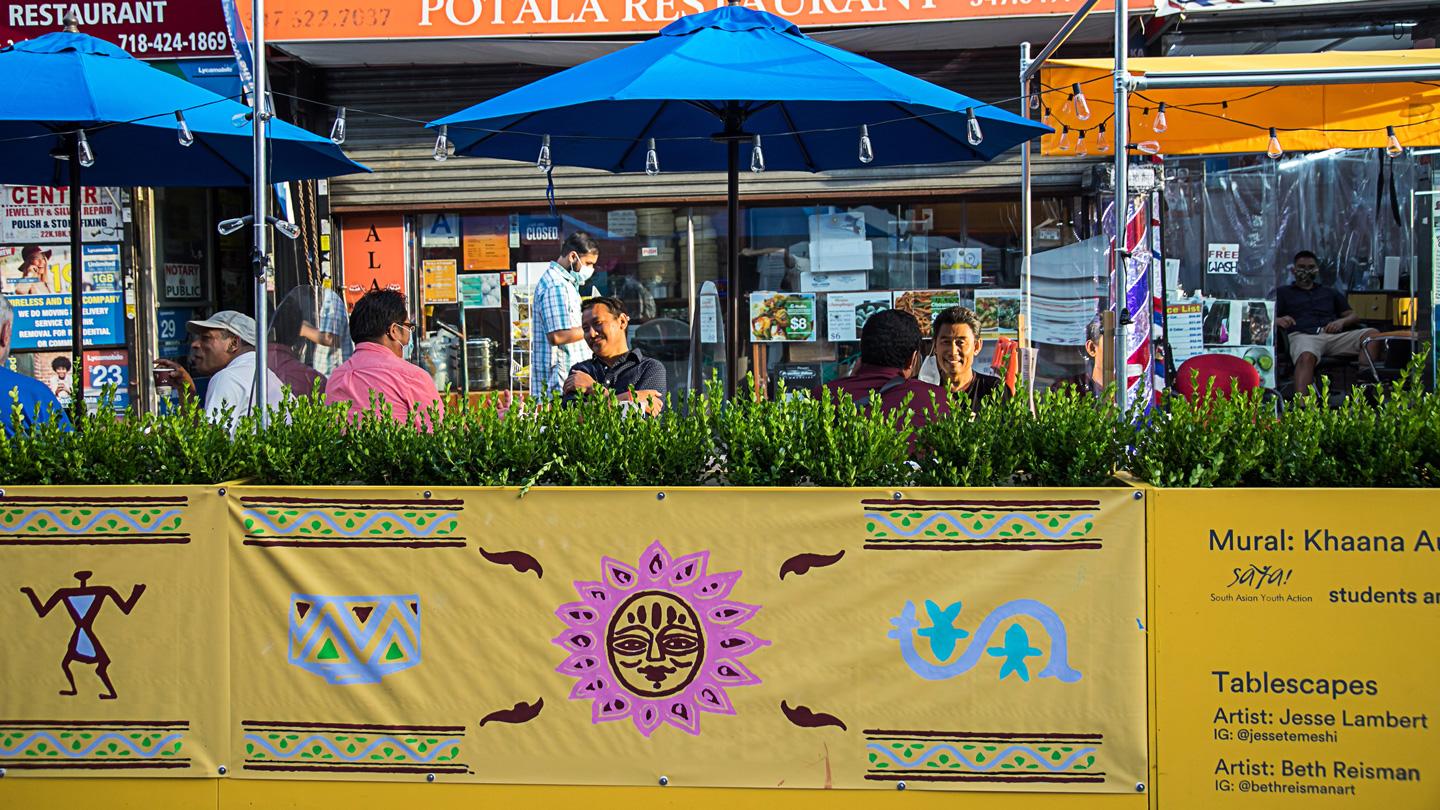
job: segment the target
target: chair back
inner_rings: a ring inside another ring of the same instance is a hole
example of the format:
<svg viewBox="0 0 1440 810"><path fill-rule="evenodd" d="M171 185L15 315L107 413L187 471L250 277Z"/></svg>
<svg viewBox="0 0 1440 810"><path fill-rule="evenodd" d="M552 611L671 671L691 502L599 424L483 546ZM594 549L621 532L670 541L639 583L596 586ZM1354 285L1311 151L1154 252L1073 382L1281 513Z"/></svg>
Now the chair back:
<svg viewBox="0 0 1440 810"><path fill-rule="evenodd" d="M1203 354L1188 359L1178 368L1176 388L1191 403L1201 400L1213 379L1215 394L1228 398L1236 393L1246 393L1260 387L1261 379L1258 370L1248 361L1241 357L1223 354Z"/></svg>

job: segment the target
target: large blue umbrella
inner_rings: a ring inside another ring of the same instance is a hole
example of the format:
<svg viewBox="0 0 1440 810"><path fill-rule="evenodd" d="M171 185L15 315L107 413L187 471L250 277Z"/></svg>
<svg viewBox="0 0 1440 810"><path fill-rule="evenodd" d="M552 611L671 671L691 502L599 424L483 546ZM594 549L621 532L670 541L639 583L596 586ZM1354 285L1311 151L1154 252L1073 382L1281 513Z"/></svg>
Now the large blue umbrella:
<svg viewBox="0 0 1440 810"><path fill-rule="evenodd" d="M147 65L109 42L69 30L44 35L0 49L0 183L70 186L72 200L78 200L80 186L242 186L250 183L252 160L251 129L245 118L250 108ZM270 120L271 177L278 181L318 178L369 170L350 160L330 140L275 119ZM72 291L80 290L82 251L79 205L71 205ZM73 350L78 356L82 347L81 295L72 292Z"/></svg>
<svg viewBox="0 0 1440 810"><path fill-rule="evenodd" d="M729 172L729 317L726 325L731 385L737 365L740 312L738 289L738 176L741 145L749 146L753 169L758 145L764 168L809 171L991 159L1023 141L1051 132L1050 128L805 36L793 23L771 14L733 5L681 18L662 29L659 36L545 78L431 123L431 127L444 126L457 154L534 161L548 145L548 163L625 172L645 171L652 160L660 170Z"/></svg>

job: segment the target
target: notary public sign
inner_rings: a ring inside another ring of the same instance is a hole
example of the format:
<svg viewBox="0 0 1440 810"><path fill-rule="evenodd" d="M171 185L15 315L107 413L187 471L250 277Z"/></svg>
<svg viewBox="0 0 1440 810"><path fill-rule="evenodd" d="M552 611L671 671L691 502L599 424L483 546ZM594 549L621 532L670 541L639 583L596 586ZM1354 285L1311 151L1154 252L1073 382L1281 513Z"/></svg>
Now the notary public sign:
<svg viewBox="0 0 1440 810"><path fill-rule="evenodd" d="M232 56L220 0L93 0L78 2L55 2L51 0L7 0L0 9L0 45L7 40L19 41L61 30L68 14L76 17L82 32L118 45L139 59L164 59Z"/></svg>
<svg viewBox="0 0 1440 810"><path fill-rule="evenodd" d="M1222 806L1238 809L1440 807L1440 662L1430 641L1440 636L1440 504L1432 493L1362 490L1328 491L1155 491L1155 589L1151 609L1160 772L1159 806L1181 810Z"/></svg>

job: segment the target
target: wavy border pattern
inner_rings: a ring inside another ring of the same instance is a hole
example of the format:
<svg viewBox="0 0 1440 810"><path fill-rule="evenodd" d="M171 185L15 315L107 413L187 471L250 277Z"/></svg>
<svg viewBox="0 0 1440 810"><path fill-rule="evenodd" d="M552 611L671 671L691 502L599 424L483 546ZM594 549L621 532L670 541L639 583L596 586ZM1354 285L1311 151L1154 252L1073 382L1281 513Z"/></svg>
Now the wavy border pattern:
<svg viewBox="0 0 1440 810"><path fill-rule="evenodd" d="M188 497L126 498L71 498L9 497L0 502L0 545L21 546L187 544L191 536L182 530Z"/></svg>
<svg viewBox="0 0 1440 810"><path fill-rule="evenodd" d="M864 731L867 766L865 779L875 781L1030 783L1104 783L1106 775L1100 758L1104 735L1088 733L1036 733L868 729Z"/></svg>
<svg viewBox="0 0 1440 810"><path fill-rule="evenodd" d="M869 550L894 550L971 551L975 550L1044 551L1092 550L1101 549L1104 541L1091 535L1100 511L1098 501L975 500L883 500L861 500L865 522L865 548Z"/></svg>
<svg viewBox="0 0 1440 810"><path fill-rule="evenodd" d="M466 539L457 535L463 502L458 500L386 501L294 498L242 498L241 519L245 545L330 548L430 548L465 547Z"/></svg>
<svg viewBox="0 0 1440 810"><path fill-rule="evenodd" d="M242 721L244 752L243 768L249 771L352 773L468 773L470 767L459 760L466 729L462 726L371 725L271 721Z"/></svg>
<svg viewBox="0 0 1440 810"><path fill-rule="evenodd" d="M189 725L188 721L42 721L0 720L0 767L17 769L96 770L155 768L190 768L191 760L184 753Z"/></svg>

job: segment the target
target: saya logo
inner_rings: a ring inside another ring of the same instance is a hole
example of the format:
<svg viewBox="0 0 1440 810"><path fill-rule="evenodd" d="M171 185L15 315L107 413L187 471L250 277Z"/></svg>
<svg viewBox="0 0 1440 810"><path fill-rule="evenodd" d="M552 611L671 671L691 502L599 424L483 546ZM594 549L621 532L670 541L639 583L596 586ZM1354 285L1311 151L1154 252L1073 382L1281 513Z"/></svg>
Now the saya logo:
<svg viewBox="0 0 1440 810"><path fill-rule="evenodd" d="M1045 651L1033 645L1025 625L1013 620L1023 617L1038 622L1050 639L1050 648L1046 665L1035 674L1040 678L1052 677L1066 683L1078 682L1083 675L1068 664L1068 636L1064 623L1052 608L1036 600L1018 599L1001 605L984 617L972 636L970 631L958 626L962 603L956 602L943 607L932 601L925 601L929 624L921 626L914 602L907 602L899 616L892 618L888 637L899 642L903 661L919 676L928 680L941 680L957 677L969 671L987 657L1000 659L999 678L1003 680L1013 674L1026 683L1031 677L1029 659L1046 656ZM1002 641L994 646L986 646L1007 622ZM930 656L920 652L919 638L927 639Z"/></svg>

